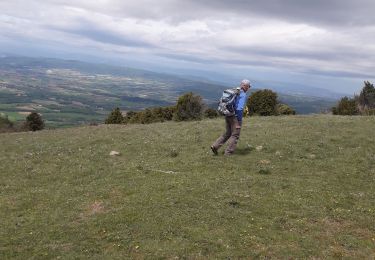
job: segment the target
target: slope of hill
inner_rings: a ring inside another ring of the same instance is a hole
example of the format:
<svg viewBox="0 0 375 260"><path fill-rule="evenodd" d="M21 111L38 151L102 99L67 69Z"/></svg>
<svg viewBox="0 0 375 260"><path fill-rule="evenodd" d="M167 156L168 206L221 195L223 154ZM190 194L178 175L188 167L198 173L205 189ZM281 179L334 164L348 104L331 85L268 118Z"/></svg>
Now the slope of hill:
<svg viewBox="0 0 375 260"><path fill-rule="evenodd" d="M202 96L208 105L216 103L221 94L222 90L229 87L202 80L193 80L175 76L134 69L122 67L118 67L101 64L93 64L76 61L40 58L12 57L2 57L0 61L0 111L8 115L14 120L24 119L26 114L32 111L36 111L43 114L47 127L66 126L96 122L103 122L109 111L116 107L120 107L123 111L132 110L139 110L149 107L173 105L180 94L192 91ZM330 99L310 97L298 95L294 96L279 93L280 99L287 104L292 103L295 107L298 113L318 113L334 105L334 100Z"/></svg>
<svg viewBox="0 0 375 260"><path fill-rule="evenodd" d="M181 258L313 258L318 259L337 258L370 259L375 258L375 145L372 138L375 117L294 116L290 117L258 117L245 120L238 149L233 157L212 156L208 148L223 130L223 121L219 119L184 123L169 122L146 125L106 125L24 133L0 134L0 259L53 258L79 259L86 258L108 259ZM120 152L120 156L114 157L108 155L113 150Z"/></svg>

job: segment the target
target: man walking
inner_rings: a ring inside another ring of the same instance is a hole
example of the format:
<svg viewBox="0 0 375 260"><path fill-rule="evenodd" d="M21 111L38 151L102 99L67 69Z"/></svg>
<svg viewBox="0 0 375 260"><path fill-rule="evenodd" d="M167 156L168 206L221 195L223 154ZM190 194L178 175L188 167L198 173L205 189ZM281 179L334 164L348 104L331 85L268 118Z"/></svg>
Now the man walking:
<svg viewBox="0 0 375 260"><path fill-rule="evenodd" d="M216 155L218 154L218 149L228 140L228 145L225 151L224 155L232 155L236 147L240 134L241 127L242 123L243 110L246 104L246 99L247 95L246 93L251 87L250 80L242 80L240 87L240 92L235 101L234 108L235 106L235 115L225 117L226 127L226 132L216 140L216 141L211 147L212 152Z"/></svg>

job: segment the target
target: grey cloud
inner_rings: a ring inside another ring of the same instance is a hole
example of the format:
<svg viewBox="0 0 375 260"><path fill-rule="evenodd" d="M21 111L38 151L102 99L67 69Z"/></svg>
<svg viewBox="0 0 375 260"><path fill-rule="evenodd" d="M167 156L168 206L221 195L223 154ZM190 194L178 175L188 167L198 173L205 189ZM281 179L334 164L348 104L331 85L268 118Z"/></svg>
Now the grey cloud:
<svg viewBox="0 0 375 260"><path fill-rule="evenodd" d="M372 79L374 78L374 74L369 73L355 72L340 71L330 70L325 71L323 70L305 70L305 73L312 74L320 76L325 76L341 78L355 78L368 79Z"/></svg>
<svg viewBox="0 0 375 260"><path fill-rule="evenodd" d="M203 0L205 1L192 0L195 4L199 3L206 8L215 9L219 11L238 14L245 16L261 16L268 17L272 19L281 19L286 21L316 24L323 24L337 26L351 26L370 25L375 23L375 16L372 14L375 9L375 2L372 0L316 0L312 1L290 0L278 0L256 1L232 0L233 1L219 0Z"/></svg>
<svg viewBox="0 0 375 260"><path fill-rule="evenodd" d="M119 17L131 17L145 19L180 21L208 18L226 19L229 17L237 16L240 18L253 17L261 17L292 22L311 24L316 24L330 26L345 26L350 27L357 26L370 25L375 23L375 16L372 14L375 9L375 1L371 0L273 0L260 1L252 0L192 0L188 1L174 0L159 0L156 5L151 0L123 1L113 0L109 3L105 4L90 4L86 1L78 0L73 4L62 0L57 3L92 9L98 12Z"/></svg>
<svg viewBox="0 0 375 260"><path fill-rule="evenodd" d="M262 56L268 58L275 58L298 59L318 60L327 61L335 61L339 60L343 62L346 61L351 61L357 59L371 59L374 55L367 53L363 53L357 50L346 48L335 49L329 50L325 50L315 49L311 48L307 50L293 50L295 51L274 47L275 48L255 47L250 47L227 46L219 48L222 50L242 54L245 56Z"/></svg>
<svg viewBox="0 0 375 260"><path fill-rule="evenodd" d="M170 53L160 53L155 56L157 56L166 58L181 61L185 61L203 64L212 64L216 62L217 62L217 60L205 58L197 57L193 55L180 54Z"/></svg>
<svg viewBox="0 0 375 260"><path fill-rule="evenodd" d="M264 57L264 59L250 59L252 58L244 59L233 59L211 58L206 58L198 57L193 55L175 54L158 54L158 56L174 60L183 61L187 61L207 65L228 64L236 66L255 67L280 68L291 71L314 75L326 76L340 78L373 78L374 75L364 72L356 72L341 70L336 70L320 68L314 69L307 67L309 66L301 67L302 66L297 67L291 63L285 62L275 61L269 57ZM285 52L283 55L289 58L291 57L301 58L301 55L290 53ZM277 54L276 50L273 52L265 50L263 54ZM312 58L316 57L312 54L307 56Z"/></svg>
<svg viewBox="0 0 375 260"><path fill-rule="evenodd" d="M90 39L98 42L112 44L121 46L134 47L145 47L150 48L155 46L150 43L132 38L124 36L114 32L108 30L96 28L89 28L91 27L83 28L68 29L66 28L56 28L49 27L52 29L76 35Z"/></svg>

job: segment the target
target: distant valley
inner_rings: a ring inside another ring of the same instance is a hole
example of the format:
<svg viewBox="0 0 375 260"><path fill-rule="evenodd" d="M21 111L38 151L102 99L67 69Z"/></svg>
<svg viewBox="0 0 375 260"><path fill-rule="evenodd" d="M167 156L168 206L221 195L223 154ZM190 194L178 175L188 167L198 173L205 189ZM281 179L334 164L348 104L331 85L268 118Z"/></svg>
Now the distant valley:
<svg viewBox="0 0 375 260"><path fill-rule="evenodd" d="M150 107L167 106L175 103L177 98L182 94L190 91L202 96L206 104L213 106L223 90L231 86L219 85L210 81L193 79L141 70L123 67L119 67L102 64L94 64L77 61L40 58L12 57L1 57L0 62L0 112L7 115L14 120L23 120L28 113L34 111L41 113L48 127L60 127L103 122L108 113L115 107L120 107L123 111L140 110ZM299 114L318 113L329 108L335 103L335 99L278 93L280 101L288 104L295 108Z"/></svg>

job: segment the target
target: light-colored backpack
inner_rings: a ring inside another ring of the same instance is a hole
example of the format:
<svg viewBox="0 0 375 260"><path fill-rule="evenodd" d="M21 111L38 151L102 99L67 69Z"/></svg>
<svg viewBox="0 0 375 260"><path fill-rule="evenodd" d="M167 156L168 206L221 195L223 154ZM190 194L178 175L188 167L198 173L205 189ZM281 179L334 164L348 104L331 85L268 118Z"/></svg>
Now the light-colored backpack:
<svg viewBox="0 0 375 260"><path fill-rule="evenodd" d="M235 114L235 109L234 104L235 106L235 101L240 92L240 88L231 88L233 89L228 89L224 90L222 96L219 100L219 102L217 110L221 115L227 116L231 116Z"/></svg>

